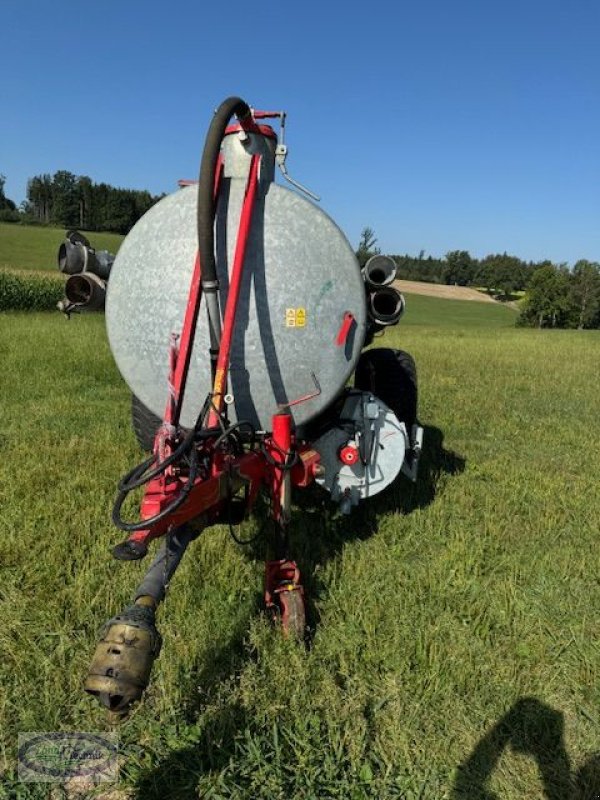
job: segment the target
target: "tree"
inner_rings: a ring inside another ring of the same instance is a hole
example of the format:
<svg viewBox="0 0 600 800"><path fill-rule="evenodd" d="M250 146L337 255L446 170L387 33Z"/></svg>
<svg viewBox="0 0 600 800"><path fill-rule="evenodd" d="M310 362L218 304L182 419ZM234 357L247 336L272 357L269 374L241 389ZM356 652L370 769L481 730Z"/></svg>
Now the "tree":
<svg viewBox="0 0 600 800"><path fill-rule="evenodd" d="M6 180L6 177L2 174L0 174L0 211L16 211L16 206L14 202L5 196L4 188Z"/></svg>
<svg viewBox="0 0 600 800"><path fill-rule="evenodd" d="M536 269L530 280L525 302L520 318L522 324L535 325L540 328L547 326L554 327L562 327L568 321L569 313L571 309L569 273L564 266L558 266L547 264Z"/></svg>
<svg viewBox="0 0 600 800"><path fill-rule="evenodd" d="M53 223L68 228L75 228L79 225L80 215L79 193L77 183L77 179L75 175L65 170L55 172L52 181L52 206L51 219Z"/></svg>
<svg viewBox="0 0 600 800"><path fill-rule="evenodd" d="M79 228L87 230L95 230L93 191L93 184L91 180L88 176L79 176L77 183L79 211Z"/></svg>
<svg viewBox="0 0 600 800"><path fill-rule="evenodd" d="M35 177L29 180L27 186L27 198L32 214L39 222L48 224L51 220L52 204L52 177L48 174L44 174Z"/></svg>
<svg viewBox="0 0 600 800"><path fill-rule="evenodd" d="M570 284L570 297L577 316L577 325L578 329L597 327L600 322L600 264L580 259L575 265L573 269Z"/></svg>
<svg viewBox="0 0 600 800"><path fill-rule="evenodd" d="M52 223L68 228L80 228L91 231L106 230L127 233L142 215L163 196L153 196L149 192L116 188L104 183L94 184L88 176L76 176L67 171L57 171L54 176L46 175L35 176L28 181L27 194L26 213L35 220L45 224Z"/></svg>
<svg viewBox="0 0 600 800"><path fill-rule="evenodd" d="M365 227L362 231L358 249L356 255L361 268L363 267L371 256L380 254L380 248L376 247L377 239L373 230L369 227Z"/></svg>
<svg viewBox="0 0 600 800"><path fill-rule="evenodd" d="M497 293L507 298L515 291L525 288L526 280L526 266L522 260L515 256L508 255L506 252L502 254L490 254L481 261L477 274L477 281L487 289L489 293Z"/></svg>
<svg viewBox="0 0 600 800"><path fill-rule="evenodd" d="M456 284L462 286L473 283L477 270L477 262L472 259L468 251L451 251L446 254L446 263L442 275L443 283L450 285Z"/></svg>

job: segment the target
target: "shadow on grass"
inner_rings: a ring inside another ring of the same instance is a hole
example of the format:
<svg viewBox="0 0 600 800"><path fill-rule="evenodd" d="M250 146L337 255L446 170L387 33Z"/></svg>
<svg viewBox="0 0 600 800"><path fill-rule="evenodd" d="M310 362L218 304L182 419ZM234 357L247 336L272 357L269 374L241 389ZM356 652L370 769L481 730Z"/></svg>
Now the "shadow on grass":
<svg viewBox="0 0 600 800"><path fill-rule="evenodd" d="M520 698L480 741L466 761L459 766L451 800L499 800L498 796L486 787L505 749L509 747L515 752L529 756L537 763L545 797L549 800L597 800L600 796L600 755L592 758L575 774L571 774L571 765L565 747L563 714L535 698Z"/></svg>
<svg viewBox="0 0 600 800"><path fill-rule="evenodd" d="M446 476L459 474L464 470L465 459L443 447L443 434L438 428L427 426L424 431L424 440L418 479L415 485L402 476L384 492L356 509L348 516L332 513L333 507L327 493L315 486L295 493L296 508L293 514L290 533L291 555L297 560L301 570L307 598L307 623L312 630L319 624L315 602L325 587L320 584L318 567L338 557L347 543L357 539L366 539L377 531L379 519L386 514L394 512L408 514L433 502L440 484ZM167 797L173 800L186 800L197 797L197 784L200 776L209 772L221 772L235 756L235 736L249 724L245 710L234 704L205 719L196 743L171 752L154 767L144 772L137 780L135 797L139 800L152 800ZM202 713L202 703L196 687L216 685L235 676L248 656L244 644L248 620L240 617L232 634L223 646L199 663L186 678L188 699L181 713L186 723L193 723ZM262 562L270 545L264 538L247 548L248 556ZM262 595L256 592L256 611L262 606Z"/></svg>

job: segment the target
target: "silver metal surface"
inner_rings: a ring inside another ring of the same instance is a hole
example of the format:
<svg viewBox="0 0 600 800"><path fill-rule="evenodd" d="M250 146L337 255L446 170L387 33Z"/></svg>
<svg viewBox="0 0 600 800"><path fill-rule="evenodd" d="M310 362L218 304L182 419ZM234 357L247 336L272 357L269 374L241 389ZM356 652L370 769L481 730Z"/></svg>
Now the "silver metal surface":
<svg viewBox="0 0 600 800"><path fill-rule="evenodd" d="M105 305L106 290L107 282L91 272L81 272L81 273L70 275L65 284L65 295L68 302L73 305L75 309L79 311L86 310L90 311L103 309Z"/></svg>
<svg viewBox="0 0 600 800"><path fill-rule="evenodd" d="M361 500L376 495L392 483L402 468L408 443L408 436L405 426L383 402L370 393L354 390L349 392L340 414L344 427L333 427L314 442L314 447L320 455L324 474L316 479L319 484L330 492L334 502L338 502L342 511L347 514ZM344 464L340 458L340 450L349 445L355 447L362 456L354 465Z"/></svg>
<svg viewBox="0 0 600 800"><path fill-rule="evenodd" d="M249 240L232 349L228 391L234 398L227 411L232 421L244 419L267 431L278 403L291 401L314 391L313 372L321 387L321 395L291 408L296 424L306 422L327 407L341 391L357 362L365 336L366 308L364 287L358 263L344 234L324 212L296 193L275 183L261 183ZM167 397L169 334L181 331L196 250L196 187L186 187L160 201L139 220L122 244L111 272L106 303L106 321L110 345L118 366L129 387L151 411L162 417ZM216 221L216 251L222 311L227 298L228 278L246 182L244 177L223 180ZM181 421L184 426L192 426L211 387L206 316L201 309ZM347 311L356 319L347 340L341 346L335 343ZM232 149L245 147L238 137L228 136Z"/></svg>
<svg viewBox="0 0 600 800"><path fill-rule="evenodd" d="M365 281L368 285L375 287L390 285L396 278L397 268L396 262L389 256L381 255L377 254L369 258L363 268L363 273Z"/></svg>
<svg viewBox="0 0 600 800"><path fill-rule="evenodd" d="M221 151L224 167L224 176L230 178L246 178L249 171L251 156L255 154L261 155L260 173L259 178L261 182L271 183L274 179L276 139L242 131L238 133L230 133L224 137ZM243 139L240 134L244 135Z"/></svg>

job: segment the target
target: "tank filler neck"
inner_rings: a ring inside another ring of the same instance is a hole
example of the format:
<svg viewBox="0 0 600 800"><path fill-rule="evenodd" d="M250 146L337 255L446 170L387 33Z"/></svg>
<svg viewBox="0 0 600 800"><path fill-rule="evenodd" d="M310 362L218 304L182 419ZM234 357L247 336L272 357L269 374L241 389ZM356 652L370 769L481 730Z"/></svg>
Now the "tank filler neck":
<svg viewBox="0 0 600 800"><path fill-rule="evenodd" d="M260 155L260 170L259 179L263 187L273 181L275 176L275 154L277 143L276 134L270 126L262 125L255 125L251 128L236 124L232 124L226 128L221 147L221 152L224 169L223 177L228 178L239 178L247 180L249 174L252 156Z"/></svg>

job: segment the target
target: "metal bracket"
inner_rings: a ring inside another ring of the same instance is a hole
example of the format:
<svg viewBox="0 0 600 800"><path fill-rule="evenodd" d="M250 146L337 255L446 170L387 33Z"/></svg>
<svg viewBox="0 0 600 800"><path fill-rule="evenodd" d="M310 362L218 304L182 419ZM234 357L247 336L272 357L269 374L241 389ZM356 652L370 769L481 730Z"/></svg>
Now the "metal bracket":
<svg viewBox="0 0 600 800"><path fill-rule="evenodd" d="M410 448L409 452L412 452L412 459L409 466L405 456L401 472L414 483L417 479L420 456L422 451L423 437L424 429L420 426L416 424L412 426L410 434Z"/></svg>
<svg viewBox="0 0 600 800"><path fill-rule="evenodd" d="M294 400L284 403L278 404L278 409L282 411L310 400L320 395L322 391L320 384L314 372L310 372L315 387L315 391L302 396Z"/></svg>
<svg viewBox="0 0 600 800"><path fill-rule="evenodd" d="M297 189L319 203L320 197L304 186L295 180L288 174L285 162L288 150L286 144L278 144L276 148L275 155L276 162L284 178Z"/></svg>

